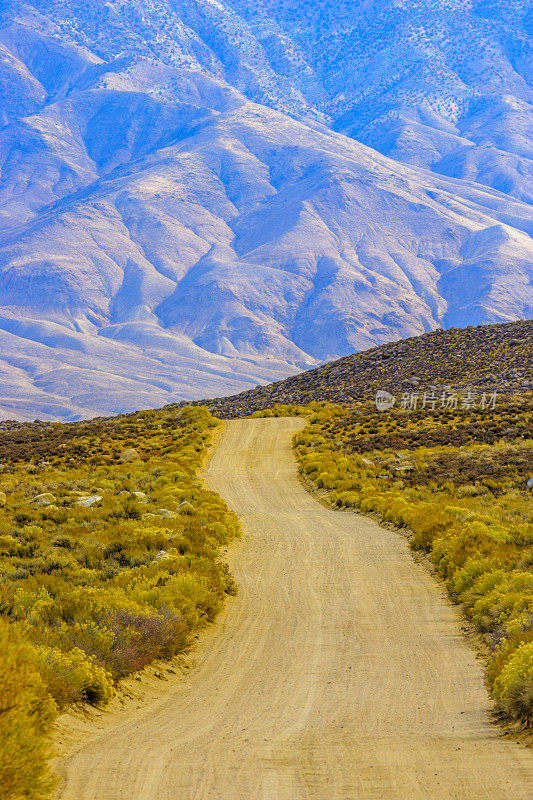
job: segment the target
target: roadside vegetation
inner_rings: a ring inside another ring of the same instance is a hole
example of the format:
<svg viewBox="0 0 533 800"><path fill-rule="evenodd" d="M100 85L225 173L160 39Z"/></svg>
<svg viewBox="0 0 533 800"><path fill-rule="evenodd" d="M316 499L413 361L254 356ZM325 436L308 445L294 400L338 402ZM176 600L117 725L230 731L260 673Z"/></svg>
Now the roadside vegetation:
<svg viewBox="0 0 533 800"><path fill-rule="evenodd" d="M158 659L167 659L186 649L199 629L215 618L227 594L235 594L235 585L219 550L240 533L237 519L218 496L206 489L196 475L219 424L204 407L142 412L134 415L68 425L39 423L28 425L3 423L0 432L0 782L3 800L42 799L48 797L53 781L47 765L50 734L57 712L83 704L106 706L121 679Z"/></svg>
<svg viewBox="0 0 533 800"><path fill-rule="evenodd" d="M301 473L308 487L321 493L323 499L336 508L377 514L381 521L409 531L411 547L426 554L442 578L453 601L460 604L482 638L486 656L488 681L501 716L533 729L533 480L533 396L502 397L494 409L442 411L397 409L379 413L370 403L350 407L319 403L303 409L309 418L309 426L295 435L295 448ZM298 409L278 406L260 415L293 413Z"/></svg>

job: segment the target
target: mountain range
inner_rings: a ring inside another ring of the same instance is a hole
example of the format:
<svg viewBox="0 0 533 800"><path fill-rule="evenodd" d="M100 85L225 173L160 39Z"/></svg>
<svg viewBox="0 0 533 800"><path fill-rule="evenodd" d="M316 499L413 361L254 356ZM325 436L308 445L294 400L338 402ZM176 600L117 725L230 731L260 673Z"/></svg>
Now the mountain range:
<svg viewBox="0 0 533 800"><path fill-rule="evenodd" d="M36 0L2 3L0 10L0 417L22 419L74 419L235 392L290 375L345 354L438 329L533 317L533 69L533 1L411 0L360 1L214 0Z"/></svg>

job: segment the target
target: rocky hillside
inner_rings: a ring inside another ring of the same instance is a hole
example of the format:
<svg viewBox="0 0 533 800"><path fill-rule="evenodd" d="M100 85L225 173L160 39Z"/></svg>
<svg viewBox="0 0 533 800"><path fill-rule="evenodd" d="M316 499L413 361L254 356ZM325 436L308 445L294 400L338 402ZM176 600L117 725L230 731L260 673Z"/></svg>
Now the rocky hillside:
<svg viewBox="0 0 533 800"><path fill-rule="evenodd" d="M403 394L418 396L421 402L424 393L436 389L436 394L457 392L464 394L472 386L472 402L479 402L482 395L533 392L533 320L503 324L436 331L424 335L388 344L346 357L279 382L230 397L204 401L216 416L224 418L240 417L281 404L307 404L312 401L328 401L345 404L373 399L378 390L389 391L399 403Z"/></svg>
<svg viewBox="0 0 533 800"><path fill-rule="evenodd" d="M86 0L8 0L0 8L0 418L72 420L238 391L285 377L342 355L443 327L503 322L532 316L533 212L531 182L531 3L523 0L485 4L463 0L398 0L332 3L183 0Z"/></svg>
<svg viewBox="0 0 533 800"><path fill-rule="evenodd" d="M533 6L530 0L369 0L341 0L334 4L327 0L308 3L283 0L234 0L229 4L245 18L278 73L289 78L312 106L326 115L331 126L404 163L426 166L439 173L470 181L476 181L529 201L533 198L533 169L531 139L527 132L532 122L531 38ZM282 58L280 39L285 44L286 55Z"/></svg>

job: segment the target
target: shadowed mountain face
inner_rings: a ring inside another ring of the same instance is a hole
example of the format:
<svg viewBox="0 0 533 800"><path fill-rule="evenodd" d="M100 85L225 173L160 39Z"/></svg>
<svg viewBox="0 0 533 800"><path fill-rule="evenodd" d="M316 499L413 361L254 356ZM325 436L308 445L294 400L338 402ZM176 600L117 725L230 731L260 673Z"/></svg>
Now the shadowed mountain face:
<svg viewBox="0 0 533 800"><path fill-rule="evenodd" d="M241 0L230 2L142 0L37 1L2 5L0 20L0 417L76 418L237 391L373 345L443 327L532 317L533 305L531 51L532 2L481 3L446 0L319 3Z"/></svg>

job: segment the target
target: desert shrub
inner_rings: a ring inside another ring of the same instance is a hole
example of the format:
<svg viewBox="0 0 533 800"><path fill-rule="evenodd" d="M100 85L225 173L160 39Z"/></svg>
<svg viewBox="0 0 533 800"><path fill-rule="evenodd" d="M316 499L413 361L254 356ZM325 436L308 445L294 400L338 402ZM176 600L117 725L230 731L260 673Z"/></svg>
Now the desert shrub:
<svg viewBox="0 0 533 800"><path fill-rule="evenodd" d="M464 484L456 489L456 496L459 498L472 497L476 497L488 494L488 491L487 487L480 485Z"/></svg>
<svg viewBox="0 0 533 800"><path fill-rule="evenodd" d="M455 600L459 600L467 590L471 589L476 579L488 572L492 571L496 565L493 559L488 559L470 558L461 569L457 570L447 583L447 587L451 597Z"/></svg>
<svg viewBox="0 0 533 800"><path fill-rule="evenodd" d="M0 786L3 800L46 800L54 783L47 764L50 747L49 739L54 718L57 710L35 665L34 651L12 627L0 619Z"/></svg>
<svg viewBox="0 0 533 800"><path fill-rule="evenodd" d="M142 515L141 509L133 497L128 497L125 501L123 505L123 509L122 514L127 519L140 520Z"/></svg>
<svg viewBox="0 0 533 800"><path fill-rule="evenodd" d="M35 662L41 676L50 694L54 699L60 709L73 705L85 703L95 706L105 705L114 694L112 676L96 663L94 656L88 655L78 648L73 648L68 653L55 648L42 647L37 650Z"/></svg>
<svg viewBox="0 0 533 800"><path fill-rule="evenodd" d="M53 546L70 550L74 548L75 542L68 536L64 535L55 538L50 542Z"/></svg>
<svg viewBox="0 0 533 800"><path fill-rule="evenodd" d="M190 630L179 614L164 608L159 613L141 614L128 611L116 612L109 622L115 633L114 641L109 660L115 675L119 678L141 669L156 659L166 659L183 650L189 641Z"/></svg>
<svg viewBox="0 0 533 800"><path fill-rule="evenodd" d="M412 510L407 519L409 526L413 532L411 543L412 549L419 549L429 553L432 550L435 539L437 538L452 527L453 521L447 513L438 509L434 504L429 504L419 503Z"/></svg>
<svg viewBox="0 0 533 800"><path fill-rule="evenodd" d="M494 682L494 695L497 702L502 711L511 717L517 718L527 725L532 723L533 719L533 641L521 645L509 659Z"/></svg>

